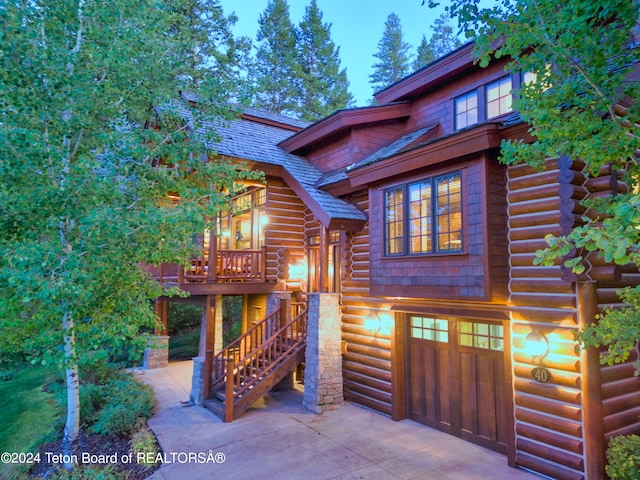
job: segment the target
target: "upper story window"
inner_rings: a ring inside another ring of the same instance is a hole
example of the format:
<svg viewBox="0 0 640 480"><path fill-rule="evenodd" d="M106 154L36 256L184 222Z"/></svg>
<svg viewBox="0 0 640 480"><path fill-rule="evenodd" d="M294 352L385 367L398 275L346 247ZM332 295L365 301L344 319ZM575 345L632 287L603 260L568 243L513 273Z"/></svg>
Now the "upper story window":
<svg viewBox="0 0 640 480"><path fill-rule="evenodd" d="M511 91L512 91L512 78L509 76L487 85L486 89L487 107L487 120L512 111L513 99Z"/></svg>
<svg viewBox="0 0 640 480"><path fill-rule="evenodd" d="M454 108L455 130L459 130L476 124L480 122L511 112L513 108L513 86L512 77L508 76L482 87L466 93L454 99Z"/></svg>
<svg viewBox="0 0 640 480"><path fill-rule="evenodd" d="M388 189L384 192L385 212L385 256L403 255L412 255L462 251L462 205L461 172L456 172L446 175L434 177Z"/></svg>
<svg viewBox="0 0 640 480"><path fill-rule="evenodd" d="M456 130L464 128L478 123L478 96L477 91L472 91L455 99L455 114Z"/></svg>

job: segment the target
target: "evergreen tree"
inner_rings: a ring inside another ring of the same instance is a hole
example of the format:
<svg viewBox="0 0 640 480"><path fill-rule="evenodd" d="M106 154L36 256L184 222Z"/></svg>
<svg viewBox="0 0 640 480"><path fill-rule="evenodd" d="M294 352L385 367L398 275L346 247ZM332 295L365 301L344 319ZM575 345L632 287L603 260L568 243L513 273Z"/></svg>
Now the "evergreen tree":
<svg viewBox="0 0 640 480"><path fill-rule="evenodd" d="M301 97L299 103L299 116L303 119L311 121L318 120L327 116L335 111L346 107L352 103L353 99L348 90L349 86L345 69L340 69L339 49L335 45L330 36L330 30L331 24L322 24L322 13L318 8L316 0L312 0L311 5L306 7L305 15L299 26L298 59L301 70Z"/></svg>
<svg viewBox="0 0 640 480"><path fill-rule="evenodd" d="M458 37L454 34L453 29L450 23L451 18L448 12L444 12L439 17L435 19L434 23L431 27L433 32L429 42L430 48L436 58L439 58L447 54L460 47L462 43Z"/></svg>
<svg viewBox="0 0 640 480"><path fill-rule="evenodd" d="M373 56L379 61L373 65L374 71L369 77L370 83L373 87L374 91L378 91L398 81L407 75L410 70L410 54L409 56L410 45L404 41L400 19L395 13L391 13L387 18L383 35L381 39L378 43L378 52Z"/></svg>
<svg viewBox="0 0 640 480"><path fill-rule="evenodd" d="M275 113L296 115L297 107L297 100L300 96L300 71L296 57L296 43L297 37L295 29L290 20L289 9L286 0L270 0L265 10L259 18L259 29L257 33L258 44L255 64L253 68L253 82L255 90L254 101L255 106Z"/></svg>
<svg viewBox="0 0 640 480"><path fill-rule="evenodd" d="M413 71L416 71L424 67L434 61L436 57L429 43L424 35L423 36L420 45L418 46L416 58L414 60L412 64Z"/></svg>
<svg viewBox="0 0 640 480"><path fill-rule="evenodd" d="M235 38L230 29L238 21L234 13L226 17L218 0L176 0L168 4L170 24L168 31L183 58L183 80L186 89L193 89L204 81L213 82L219 86L218 93L224 92L227 98L234 100L241 94L240 90L244 82L240 81L242 73L247 69L251 47L251 40L247 37Z"/></svg>

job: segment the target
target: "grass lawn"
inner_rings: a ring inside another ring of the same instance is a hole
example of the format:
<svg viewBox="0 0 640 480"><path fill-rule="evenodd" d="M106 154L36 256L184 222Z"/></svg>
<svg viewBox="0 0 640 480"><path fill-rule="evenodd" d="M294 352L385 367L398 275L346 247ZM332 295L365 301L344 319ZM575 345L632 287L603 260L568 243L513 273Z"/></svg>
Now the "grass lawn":
<svg viewBox="0 0 640 480"><path fill-rule="evenodd" d="M54 395L43 391L43 386L54 379L54 369L47 367L27 365L13 367L9 376L5 374L0 377L0 412L2 412L2 428L0 428L0 452L36 453L40 444L44 442L53 440L59 431L60 412ZM14 478L30 466L10 465L0 465L0 479Z"/></svg>

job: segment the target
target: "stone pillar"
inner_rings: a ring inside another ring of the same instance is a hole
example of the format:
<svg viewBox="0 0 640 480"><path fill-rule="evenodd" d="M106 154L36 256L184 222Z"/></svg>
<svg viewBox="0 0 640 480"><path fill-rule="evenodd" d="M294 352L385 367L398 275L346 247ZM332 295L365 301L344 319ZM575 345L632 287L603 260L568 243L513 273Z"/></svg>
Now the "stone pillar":
<svg viewBox="0 0 640 480"><path fill-rule="evenodd" d="M341 322L339 307L339 294L323 293L309 293L308 327L306 351L304 393L303 405L306 409L318 414L333 406L341 404L343 400L343 388L340 326Z"/></svg>
<svg viewBox="0 0 640 480"><path fill-rule="evenodd" d="M150 340L144 353L143 368L148 369L160 368L168 365L168 350L169 336L165 335L156 335Z"/></svg>
<svg viewBox="0 0 640 480"><path fill-rule="evenodd" d="M205 356L193 357L193 365L192 386L190 394L190 400L194 405L201 406L205 400L204 393L205 367L204 369L205 360Z"/></svg>

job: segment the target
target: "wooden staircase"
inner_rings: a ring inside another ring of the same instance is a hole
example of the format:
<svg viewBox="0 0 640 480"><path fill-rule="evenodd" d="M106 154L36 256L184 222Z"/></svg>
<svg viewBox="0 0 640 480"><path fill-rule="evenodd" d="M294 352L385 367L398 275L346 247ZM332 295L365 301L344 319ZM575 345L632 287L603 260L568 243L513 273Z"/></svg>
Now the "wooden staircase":
<svg viewBox="0 0 640 480"><path fill-rule="evenodd" d="M286 308L284 303L280 309L255 325L232 343L212 357L210 362L211 376L211 384L205 386L206 399L204 405L218 415L227 423L236 419L304 361L307 327L307 312L303 311L286 324Z"/></svg>

